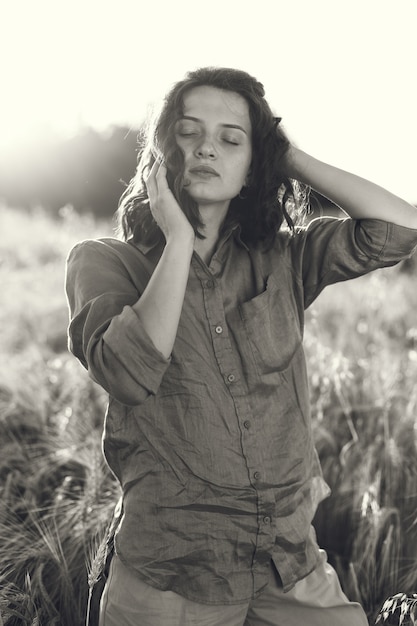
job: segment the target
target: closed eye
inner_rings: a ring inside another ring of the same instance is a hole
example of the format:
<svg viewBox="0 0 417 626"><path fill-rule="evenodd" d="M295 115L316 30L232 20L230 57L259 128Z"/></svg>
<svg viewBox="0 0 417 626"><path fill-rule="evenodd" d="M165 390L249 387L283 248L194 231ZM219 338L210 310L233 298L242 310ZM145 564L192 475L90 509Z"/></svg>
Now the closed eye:
<svg viewBox="0 0 417 626"><path fill-rule="evenodd" d="M222 141L229 144L238 146L241 143L239 139L233 135L223 135L222 137Z"/></svg>
<svg viewBox="0 0 417 626"><path fill-rule="evenodd" d="M195 136L199 134L198 132L194 131L181 131L177 133L177 134L182 137L186 137Z"/></svg>

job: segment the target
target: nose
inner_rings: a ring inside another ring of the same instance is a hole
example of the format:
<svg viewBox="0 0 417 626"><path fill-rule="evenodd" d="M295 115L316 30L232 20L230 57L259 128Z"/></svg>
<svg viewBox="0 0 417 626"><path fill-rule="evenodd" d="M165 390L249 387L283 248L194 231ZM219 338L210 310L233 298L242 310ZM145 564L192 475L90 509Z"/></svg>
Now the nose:
<svg viewBox="0 0 417 626"><path fill-rule="evenodd" d="M195 151L195 155L200 158L209 158L213 159L217 156L215 148L212 142L209 137L205 136L204 137L201 142L196 146Z"/></svg>

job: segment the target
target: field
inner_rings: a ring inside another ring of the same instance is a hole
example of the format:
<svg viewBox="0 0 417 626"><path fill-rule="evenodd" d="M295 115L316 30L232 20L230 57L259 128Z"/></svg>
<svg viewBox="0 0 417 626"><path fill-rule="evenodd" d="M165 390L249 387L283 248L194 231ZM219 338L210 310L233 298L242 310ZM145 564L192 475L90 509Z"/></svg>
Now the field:
<svg viewBox="0 0 417 626"><path fill-rule="evenodd" d="M119 492L101 457L101 426L107 398L66 349L67 310L64 289L64 258L73 244L81 239L112 234L111 224L65 210L54 220L40 210L27 214L4 207L0 209L0 451L0 624L81 626L87 603L87 578L91 571L91 558L105 532ZM332 496L319 508L315 523L320 543L325 547L349 598L362 602L372 625L383 600L399 592L411 595L417 586L417 264L412 262L329 288L308 311L305 341L309 367L315 438L326 479L332 488Z"/></svg>

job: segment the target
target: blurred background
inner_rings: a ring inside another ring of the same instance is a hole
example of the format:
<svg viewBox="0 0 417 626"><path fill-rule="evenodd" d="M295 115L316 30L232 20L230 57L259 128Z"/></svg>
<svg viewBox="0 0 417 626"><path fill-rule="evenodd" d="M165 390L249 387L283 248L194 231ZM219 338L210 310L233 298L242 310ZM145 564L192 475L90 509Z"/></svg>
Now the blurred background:
<svg viewBox="0 0 417 626"><path fill-rule="evenodd" d="M417 6L416 0L280 0L191 2L187 0L153 2L90 0L16 0L0 7L0 450L0 626L84 624L89 580L98 576L93 557L106 534L120 490L101 457L101 433L107 398L67 350L68 313L64 285L66 255L77 240L114 235L113 213L136 164L138 129L169 87L190 69L205 65L231 66L249 71L264 84L269 101L294 143L315 156L377 182L410 202L417 204L416 28ZM417 257L390 268L327 289L306 313L305 346L308 363L314 437L332 496L321 505L314 520L319 542L327 551L348 596L362 603L372 625L386 597L401 593L391 605L390 624L408 624L417 588Z"/></svg>
<svg viewBox="0 0 417 626"><path fill-rule="evenodd" d="M415 25L417 21L417 6L414 0L400 0L396 3L373 0L329 0L260 1L253 5L215 0L202 4L185 0L166 2L75 0L71 2L44 0L35 3L23 0L3 5L0 48L2 93L0 112L0 198L12 207L41 205L55 212L69 203L78 210L111 216L125 183L134 171L136 134L150 108L185 71L204 65L224 65L248 70L265 85L267 97L294 142L309 153L382 184L411 202L417 202L416 158L417 122L415 111Z"/></svg>

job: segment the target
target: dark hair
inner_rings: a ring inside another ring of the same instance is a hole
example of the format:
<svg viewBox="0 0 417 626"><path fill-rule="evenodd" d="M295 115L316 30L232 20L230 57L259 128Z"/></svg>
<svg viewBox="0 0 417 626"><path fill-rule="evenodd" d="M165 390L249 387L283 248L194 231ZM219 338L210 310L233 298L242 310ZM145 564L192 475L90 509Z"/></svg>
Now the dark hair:
<svg viewBox="0 0 417 626"><path fill-rule="evenodd" d="M120 234L126 239L130 238L150 244L159 240L163 235L151 214L144 178L158 156L164 157L168 172L168 183L182 209L193 226L197 236L201 236L198 229L203 226L197 204L189 195L183 185L184 156L175 139L175 124L183 116L183 99L186 92L195 87L208 86L237 93L247 101L252 129L252 159L250 181L243 199L239 196L231 200L227 219L237 220L241 225L242 239L248 243L270 245L283 222L292 230L306 203L307 194L303 187L283 174L280 167L280 160L289 147L289 141L267 102L263 85L244 71L227 68L206 67L189 72L183 80L176 83L166 96L158 116L139 136L140 147L137 171L120 199L117 215Z"/></svg>

